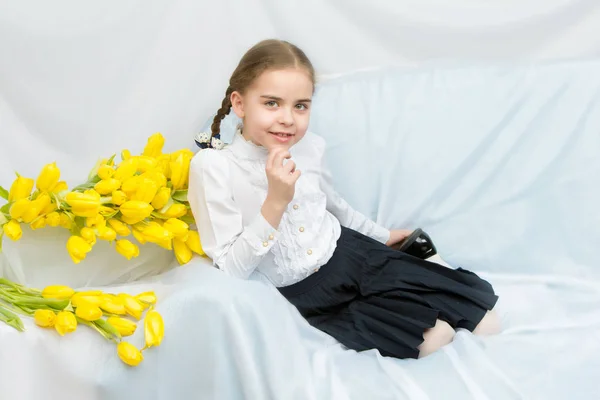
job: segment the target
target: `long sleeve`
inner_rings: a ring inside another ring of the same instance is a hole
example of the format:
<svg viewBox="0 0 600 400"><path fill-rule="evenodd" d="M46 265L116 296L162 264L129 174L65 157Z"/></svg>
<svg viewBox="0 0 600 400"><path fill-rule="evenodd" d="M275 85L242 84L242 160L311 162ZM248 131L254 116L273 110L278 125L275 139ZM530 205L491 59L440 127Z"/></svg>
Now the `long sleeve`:
<svg viewBox="0 0 600 400"><path fill-rule="evenodd" d="M259 211L255 218L248 225L244 227L241 213L233 198L230 178L229 161L215 150L208 149L201 151L195 156L190 165L188 198L196 223L204 251L222 271L230 275L244 279L248 278L271 248L278 238L279 232L268 223Z"/></svg>
<svg viewBox="0 0 600 400"><path fill-rule="evenodd" d="M390 234L389 230L373 221L351 207L336 191L333 186L331 173L326 164L324 155L325 151L325 141L321 138L315 135L317 139L315 144L321 158L321 178L320 182L321 190L326 194L327 200L327 210L333 214L340 222L341 225L359 232L380 242L385 243L389 240Z"/></svg>

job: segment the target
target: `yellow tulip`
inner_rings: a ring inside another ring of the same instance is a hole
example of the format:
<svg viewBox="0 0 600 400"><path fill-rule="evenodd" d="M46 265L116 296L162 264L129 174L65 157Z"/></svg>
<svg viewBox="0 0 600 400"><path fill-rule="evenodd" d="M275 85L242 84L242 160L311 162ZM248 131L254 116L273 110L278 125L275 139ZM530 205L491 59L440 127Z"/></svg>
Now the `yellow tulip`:
<svg viewBox="0 0 600 400"><path fill-rule="evenodd" d="M102 180L106 180L111 178L115 172L112 166L106 164L102 164L98 169L97 173L98 177Z"/></svg>
<svg viewBox="0 0 600 400"><path fill-rule="evenodd" d="M67 286L61 285L52 285L45 287L42 291L42 297L46 298L50 298L62 300L70 299L74 295L75 291L71 288Z"/></svg>
<svg viewBox="0 0 600 400"><path fill-rule="evenodd" d="M46 192L52 190L58 182L60 178L60 169L57 167L55 162L50 164L45 165L37 179L36 183L36 187L42 192Z"/></svg>
<svg viewBox="0 0 600 400"><path fill-rule="evenodd" d="M157 300L157 298L154 292L155 291L147 291L149 292L144 292L134 296L136 299L143 303L148 305L152 305L156 304Z"/></svg>
<svg viewBox="0 0 600 400"><path fill-rule="evenodd" d="M136 323L127 319L119 317L108 317L107 322L117 330L122 337L131 336L135 331L137 327Z"/></svg>
<svg viewBox="0 0 600 400"><path fill-rule="evenodd" d="M43 228L46 226L46 219L43 217L38 217L38 218L30 223L30 228L33 230L35 230Z"/></svg>
<svg viewBox="0 0 600 400"><path fill-rule="evenodd" d="M177 159L180 155L182 155L191 159L194 155L194 153L192 150L185 148L176 151L170 154L170 160L173 161Z"/></svg>
<svg viewBox="0 0 600 400"><path fill-rule="evenodd" d="M153 200L158 190L158 186L155 181L149 178L142 178L139 183L139 185L137 189L131 198L134 200L143 201L141 202L149 203Z"/></svg>
<svg viewBox="0 0 600 400"><path fill-rule="evenodd" d="M186 187L188 182L189 170L190 163L191 157L187 155L182 153L175 160L170 162L171 181L174 190L182 189Z"/></svg>
<svg viewBox="0 0 600 400"><path fill-rule="evenodd" d="M189 225L183 221L179 219L174 218L170 218L164 222L163 227L172 233L174 237L180 239L184 241L187 240L189 231Z"/></svg>
<svg viewBox="0 0 600 400"><path fill-rule="evenodd" d="M191 250L184 241L176 238L173 241L173 248L176 258L180 265L186 264L191 260L193 255Z"/></svg>
<svg viewBox="0 0 600 400"><path fill-rule="evenodd" d="M83 300L77 308L76 306L75 315L78 317L86 321L90 321L91 322L101 318L103 314L101 310L98 306L87 303Z"/></svg>
<svg viewBox="0 0 600 400"><path fill-rule="evenodd" d="M188 234L188 238L186 241L186 245L194 252L202 256L206 254L205 253L202 248L200 239L199 235L197 231L192 231L190 230Z"/></svg>
<svg viewBox="0 0 600 400"><path fill-rule="evenodd" d="M126 311L124 301L116 296L110 295L105 295L101 297L100 308L109 313L119 315L125 315Z"/></svg>
<svg viewBox="0 0 600 400"><path fill-rule="evenodd" d="M73 222L69 215L64 213L61 213L60 216L60 226L64 228L69 229L71 228Z"/></svg>
<svg viewBox="0 0 600 400"><path fill-rule="evenodd" d="M96 242L96 235L95 231L91 228L87 227L81 228L80 235L87 243L88 243L93 246Z"/></svg>
<svg viewBox="0 0 600 400"><path fill-rule="evenodd" d="M113 178L109 178L100 181L95 184L94 188L98 193L102 195L106 195L111 193L117 190L121 187L121 181L117 179Z"/></svg>
<svg viewBox="0 0 600 400"><path fill-rule="evenodd" d="M155 158L144 156L135 156L137 157L132 157L136 160L137 164L137 171L144 173L144 172L149 171L153 169L157 166L157 162Z"/></svg>
<svg viewBox="0 0 600 400"><path fill-rule="evenodd" d="M74 263L77 264L84 260L88 252L92 250L92 245L85 240L79 236L71 236L68 240L66 246L67 250L71 257Z"/></svg>
<svg viewBox="0 0 600 400"><path fill-rule="evenodd" d="M122 341L117 345L117 351L118 355L122 361L126 364L130 366L135 366L139 365L142 360L143 362L143 356L140 350L130 343Z"/></svg>
<svg viewBox="0 0 600 400"><path fill-rule="evenodd" d="M110 226L118 235L123 236L128 236L131 232L129 228L122 222L118 220L112 218L107 221Z"/></svg>
<svg viewBox="0 0 600 400"><path fill-rule="evenodd" d="M41 327L54 327L56 320L56 315L54 311L46 309L39 309L34 312L34 320L36 324Z"/></svg>
<svg viewBox="0 0 600 400"><path fill-rule="evenodd" d="M160 213L164 216L168 218L179 218L187 214L187 207L183 204L176 203L178 204L176 204L171 205L164 213Z"/></svg>
<svg viewBox="0 0 600 400"><path fill-rule="evenodd" d="M132 224L131 220L139 222L148 217L152 213L153 209L148 203L140 201L134 200L130 200L120 206L119 208L123 216L127 218L126 223Z"/></svg>
<svg viewBox="0 0 600 400"><path fill-rule="evenodd" d="M101 295L88 295L84 293L80 292L74 294L71 299L71 304L75 307L79 307L84 304L96 306L100 306L102 299Z"/></svg>
<svg viewBox="0 0 600 400"><path fill-rule="evenodd" d="M57 332L62 336L68 333L75 331L77 327L77 321L74 314L69 311L62 311L57 314L55 324L54 326Z"/></svg>
<svg viewBox="0 0 600 400"><path fill-rule="evenodd" d="M132 233L135 239L142 245L147 243L147 241L143 235L142 232L134 228L132 228Z"/></svg>
<svg viewBox="0 0 600 400"><path fill-rule="evenodd" d="M109 241L113 241L116 239L117 233L111 228L104 226L102 227L98 227L97 230L97 237L102 240Z"/></svg>
<svg viewBox="0 0 600 400"><path fill-rule="evenodd" d="M54 211L46 215L45 220L46 218L46 223L47 225L52 227L56 227L60 225L61 219L60 215L58 212Z"/></svg>
<svg viewBox="0 0 600 400"><path fill-rule="evenodd" d="M133 157L125 160L118 166L113 176L114 178L124 182L126 180L134 175L137 170L137 160Z"/></svg>
<svg viewBox="0 0 600 400"><path fill-rule="evenodd" d="M116 248L117 252L123 256L128 260L132 260L130 259L139 256L139 247L134 244L131 241L124 239L116 241Z"/></svg>
<svg viewBox="0 0 600 400"><path fill-rule="evenodd" d="M123 191L119 190L112 192L111 199L112 204L116 205L120 205L124 203L128 200L127 196Z"/></svg>
<svg viewBox="0 0 600 400"><path fill-rule="evenodd" d="M93 217L98 214L100 207L100 197L92 193L93 192L86 191L86 193L71 192L66 195L65 200L71 207L71 212L77 216L86 217Z"/></svg>
<svg viewBox="0 0 600 400"><path fill-rule="evenodd" d="M161 155L165 140L161 133L156 133L149 137L146 145L143 152L143 156L154 157L158 157Z"/></svg>
<svg viewBox="0 0 600 400"><path fill-rule="evenodd" d="M9 238L14 241L15 241L19 240L22 236L22 229L20 223L13 219L11 219L8 223L4 224L3 229L4 234Z"/></svg>
<svg viewBox="0 0 600 400"><path fill-rule="evenodd" d="M157 165L157 169L161 171L163 175L167 178L170 178L170 155L166 154L164 154L160 156L159 155Z"/></svg>
<svg viewBox="0 0 600 400"><path fill-rule="evenodd" d="M30 178L27 178L20 176L15 179L15 180L11 186L8 197L9 202L18 200L23 199L29 197L33 188L34 184L34 180Z"/></svg>
<svg viewBox="0 0 600 400"><path fill-rule="evenodd" d="M156 310L151 310L147 312L144 322L144 329L146 345L147 348L160 345L164 336L164 322L162 317Z"/></svg>
<svg viewBox="0 0 600 400"><path fill-rule="evenodd" d="M51 189L50 192L55 193L60 193L60 192L68 190L68 186L66 182L64 181L59 181Z"/></svg>
<svg viewBox="0 0 600 400"><path fill-rule="evenodd" d="M146 172L141 175L142 178L147 178L152 180L157 184L158 188L161 188L167 185L167 179L166 177L161 171L157 170L151 170Z"/></svg>
<svg viewBox="0 0 600 400"><path fill-rule="evenodd" d="M101 199L101 195L93 189L88 189L83 192L85 195L93 197L99 200Z"/></svg>
<svg viewBox="0 0 600 400"><path fill-rule="evenodd" d="M107 206L102 206L100 207L99 212L101 217L104 218L104 217L111 218L118 213L118 210L114 208ZM102 227L106 225L106 221L103 221Z"/></svg>
<svg viewBox="0 0 600 400"><path fill-rule="evenodd" d="M9 212L11 218L16 220L21 218L25 213L32 205L32 201L30 199L26 198L21 198L23 199L16 200L11 206Z"/></svg>
<svg viewBox="0 0 600 400"><path fill-rule="evenodd" d="M56 204L52 203L50 203L42 209L40 215L44 215L49 214L55 211L57 208Z"/></svg>
<svg viewBox="0 0 600 400"><path fill-rule="evenodd" d="M106 221L102 215L94 215L96 216L86 218L86 226L91 228L95 227L104 226L106 225Z"/></svg>
<svg viewBox="0 0 600 400"><path fill-rule="evenodd" d="M42 209L39 202L35 201L30 201L29 206L24 212L21 216L22 221L26 223L30 223L31 222L38 217Z"/></svg>
<svg viewBox="0 0 600 400"><path fill-rule="evenodd" d="M141 175L137 175L124 180L121 186L121 190L130 198L134 195L138 188L139 188L141 179Z"/></svg>
<svg viewBox="0 0 600 400"><path fill-rule="evenodd" d="M167 187L161 187L151 203L154 209L158 210L163 208L168 202L170 198L171 193L171 189Z"/></svg>
<svg viewBox="0 0 600 400"><path fill-rule="evenodd" d="M118 295L124 302L126 311L126 313L138 320L140 319L144 310L144 306L136 299L132 296L128 294L123 293Z"/></svg>
<svg viewBox="0 0 600 400"><path fill-rule="evenodd" d="M147 223L141 224L136 224L135 229L139 230L142 234L145 240L152 243L159 244L164 241L169 240L169 241L173 238L173 234L155 221L152 221Z"/></svg>

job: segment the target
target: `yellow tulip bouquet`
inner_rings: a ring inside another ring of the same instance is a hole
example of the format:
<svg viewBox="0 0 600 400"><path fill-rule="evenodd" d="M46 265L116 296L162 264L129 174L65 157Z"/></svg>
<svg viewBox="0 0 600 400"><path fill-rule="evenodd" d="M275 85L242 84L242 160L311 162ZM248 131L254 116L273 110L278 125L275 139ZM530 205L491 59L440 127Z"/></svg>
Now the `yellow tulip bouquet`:
<svg viewBox="0 0 600 400"><path fill-rule="evenodd" d="M189 167L193 152L187 148L170 153L163 153L164 138L159 132L149 138L142 154L132 156L128 150L121 151L119 164L115 161L116 155L98 162L89 174L86 182L69 190L66 182L60 180L60 171L55 162L44 166L36 180L18 175L8 191L0 186L0 194L7 202L0 210L0 251L3 235L15 241L22 237L24 224L34 230L49 227L63 227L71 232L65 246L74 263L79 264L92 249L98 239L113 243L116 251L128 260L139 255L139 246L127 238L130 234L140 244L152 243L172 251L180 264L189 263L194 253L204 255L197 230L189 229L194 221L187 198ZM127 314L139 320L144 309L153 305L156 300L153 294L130 295L124 294L113 295L100 292L76 292L66 286L51 286L41 291L20 285L0 277L0 320L19 330L24 327L17 314L33 316L38 326L53 327L62 335L74 330L78 322L92 327L108 339L118 342L118 354L128 365L137 365L142 359L141 352L131 344L119 340L134 329L133 321L120 317ZM150 310L145 318L146 348L160 344L163 335L162 319L156 311Z"/></svg>
<svg viewBox="0 0 600 400"><path fill-rule="evenodd" d="M154 292L146 292L133 296L123 293L116 295L103 292L99 290L76 292L68 286L53 285L40 290L28 288L0 277L0 320L19 331L24 331L24 325L18 314L33 317L35 324L43 328L53 328L62 336L75 331L80 324L89 326L101 334L104 338L117 344L117 354L125 364L136 367L143 359L142 352L151 347L160 345L164 335L164 323L161 315L152 309L157 300ZM137 323L129 318L140 320L147 309L144 321L145 345L141 350L132 344L121 339L133 334L137 327Z"/></svg>

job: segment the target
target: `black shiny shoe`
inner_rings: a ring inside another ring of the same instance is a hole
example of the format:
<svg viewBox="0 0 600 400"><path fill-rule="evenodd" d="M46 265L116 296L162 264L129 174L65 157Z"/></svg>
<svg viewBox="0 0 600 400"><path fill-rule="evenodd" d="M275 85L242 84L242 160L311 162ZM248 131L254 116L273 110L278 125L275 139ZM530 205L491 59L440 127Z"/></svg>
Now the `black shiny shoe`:
<svg viewBox="0 0 600 400"><path fill-rule="evenodd" d="M394 249L408 254L421 259L426 259L435 255L437 251L429 235L421 229L416 229L413 233L400 242L393 246Z"/></svg>

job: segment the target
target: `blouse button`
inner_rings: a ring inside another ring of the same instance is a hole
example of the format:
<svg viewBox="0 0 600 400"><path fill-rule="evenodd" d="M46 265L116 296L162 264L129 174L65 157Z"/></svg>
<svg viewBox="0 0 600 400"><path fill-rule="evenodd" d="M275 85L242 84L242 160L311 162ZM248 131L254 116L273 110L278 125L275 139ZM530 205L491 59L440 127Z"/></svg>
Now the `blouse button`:
<svg viewBox="0 0 600 400"><path fill-rule="evenodd" d="M274 239L274 235L272 234L270 235L269 236L269 240L273 240Z"/></svg>
<svg viewBox="0 0 600 400"><path fill-rule="evenodd" d="M300 232L304 232L305 228L304 230L304 227L300 227L299 230Z"/></svg>
<svg viewBox="0 0 600 400"><path fill-rule="evenodd" d="M268 242L266 241L264 242L263 243L263 247L267 247L268 246Z"/></svg>
<svg viewBox="0 0 600 400"><path fill-rule="evenodd" d="M310 249L308 249L307 252L308 255L312 255L312 250Z"/></svg>
<svg viewBox="0 0 600 400"><path fill-rule="evenodd" d="M294 210L298 210L299 209L299 205L295 204L294 203L293 208Z"/></svg>
<svg viewBox="0 0 600 400"><path fill-rule="evenodd" d="M319 271L319 268L315 268L314 271L315 273Z"/></svg>

